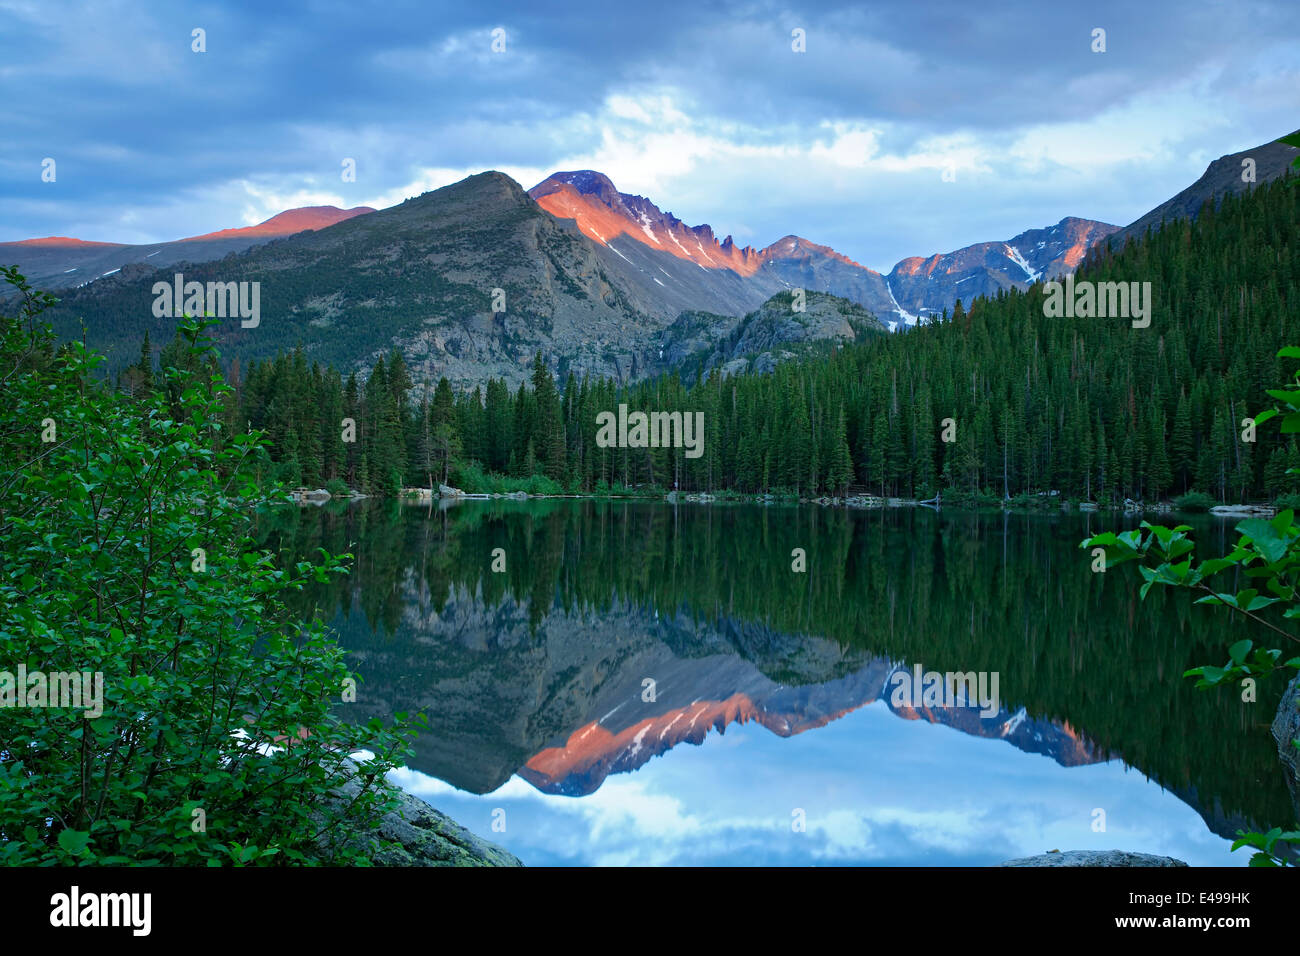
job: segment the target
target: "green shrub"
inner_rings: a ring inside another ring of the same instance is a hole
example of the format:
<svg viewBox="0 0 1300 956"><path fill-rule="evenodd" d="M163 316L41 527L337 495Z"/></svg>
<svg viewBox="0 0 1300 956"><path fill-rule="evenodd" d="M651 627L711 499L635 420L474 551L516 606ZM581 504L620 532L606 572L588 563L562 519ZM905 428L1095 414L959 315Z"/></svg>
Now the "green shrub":
<svg viewBox="0 0 1300 956"><path fill-rule="evenodd" d="M1283 494L1278 496L1275 502L1275 507L1280 511L1287 510L1300 511L1300 494Z"/></svg>
<svg viewBox="0 0 1300 956"><path fill-rule="evenodd" d="M942 491L942 504L947 505L957 505L965 507L1000 507L1003 503L1002 498L986 489L974 492L967 489L949 488ZM1040 507L1046 505L1058 509L1060 499L1056 497L1045 496L1039 499L1039 503L1033 506Z"/></svg>
<svg viewBox="0 0 1300 956"><path fill-rule="evenodd" d="M63 707L0 707L0 865L149 864L177 865L366 862L379 816L397 804L385 774L406 758L409 726L347 725L336 712L350 677L341 650L318 618L304 621L285 604L290 593L344 571L342 555L282 568L249 537L253 509L286 493L282 486L259 494L246 467L266 441L259 432L227 434L219 425L229 387L209 371L162 370L156 391L132 398L110 390L95 374L103 359L75 343L55 353L50 328L35 323L48 298L32 291L15 269L2 274L19 292L18 316L0 319L0 367L5 374L0 434L0 658L6 670L91 675L92 698ZM182 327L194 369L211 368L203 323ZM346 755L364 746L376 755L355 770ZM340 800L338 788L351 779L361 784L355 796ZM54 441L43 440L42 420L55 425Z"/></svg>
<svg viewBox="0 0 1300 956"><path fill-rule="evenodd" d="M491 476L487 475L477 461L454 462L450 470L449 481L451 485L468 493L475 494L492 493L495 489L491 480Z"/></svg>
<svg viewBox="0 0 1300 956"><path fill-rule="evenodd" d="M527 482L526 487L522 488L530 495L559 495L563 493L561 485L553 479L542 475L533 475Z"/></svg>
<svg viewBox="0 0 1300 956"><path fill-rule="evenodd" d="M351 491L346 483L340 478L335 477L329 479L325 485L325 489L334 497L345 497L350 495Z"/></svg>
<svg viewBox="0 0 1300 956"><path fill-rule="evenodd" d="M479 462L472 461L456 464L451 471L453 485L466 492L473 494L507 494L521 491L531 495L559 495L564 493L562 486L554 480L542 475L534 475L527 477L513 477L484 472Z"/></svg>
<svg viewBox="0 0 1300 956"><path fill-rule="evenodd" d="M1173 506L1177 510L1195 513L1206 512L1217 503L1212 496L1201 492L1191 491L1174 499Z"/></svg>

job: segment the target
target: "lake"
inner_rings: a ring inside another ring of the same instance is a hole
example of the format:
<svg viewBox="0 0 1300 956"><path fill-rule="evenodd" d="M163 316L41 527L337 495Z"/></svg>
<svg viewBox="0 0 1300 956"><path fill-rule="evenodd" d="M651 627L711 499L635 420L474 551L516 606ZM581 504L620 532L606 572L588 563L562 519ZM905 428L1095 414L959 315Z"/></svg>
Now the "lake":
<svg viewBox="0 0 1300 956"><path fill-rule="evenodd" d="M335 628L360 679L357 703L342 705L349 721L423 710L430 723L396 782L529 864L985 865L1055 849L1122 849L1175 856L1194 865L1246 865L1249 851L1228 852L1237 828L1287 824L1294 814L1268 729L1282 685L1264 686L1256 704L1229 690L1199 691L1181 675L1187 667L1226 661L1226 646L1249 633L1223 609L1193 606L1189 593L1154 591L1142 602L1131 565L1096 574L1079 542L1092 532L1134 526L1140 518L1107 514L1028 515L914 508L846 511L815 506L542 500L467 501L444 508L373 501L274 510L257 518L266 545L292 557L321 548L355 555L352 574L301 596ZM1235 520L1193 519L1202 558L1225 551Z"/></svg>

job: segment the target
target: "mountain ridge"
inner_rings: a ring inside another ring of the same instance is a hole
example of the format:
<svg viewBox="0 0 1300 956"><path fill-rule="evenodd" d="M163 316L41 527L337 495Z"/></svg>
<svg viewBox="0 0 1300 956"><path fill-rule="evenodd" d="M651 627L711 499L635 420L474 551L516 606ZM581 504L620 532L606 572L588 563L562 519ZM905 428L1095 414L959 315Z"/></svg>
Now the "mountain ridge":
<svg viewBox="0 0 1300 956"><path fill-rule="evenodd" d="M1111 248L1120 247L1131 238L1140 238L1148 228L1159 229L1164 222L1185 218L1195 219L1205 202L1211 199L1221 199L1227 193L1238 193L1285 176L1300 150L1279 141L1273 141L1252 148L1224 155L1208 164L1204 173L1193 183L1108 238ZM1246 159L1254 162L1254 181L1244 181Z"/></svg>
<svg viewBox="0 0 1300 956"><path fill-rule="evenodd" d="M1027 230L1009 240L979 243L946 253L902 258L887 275L866 267L830 247L791 233L764 247L736 246L730 235L719 242L711 225L689 226L645 197L620 192L608 176L592 169L555 172L527 191L550 214L573 222L588 237L627 260L627 246L613 246L615 239L629 240L648 250L692 263L704 271L731 269L753 290L748 307L759 294L769 296L780 289L804 288L838 295L863 305L892 328L916 324L922 317L951 309L957 299L995 294L1010 287L1023 289L1038 278L1053 278L1075 269L1091 246L1120 227L1068 216L1053 226ZM655 263L667 276L673 269L658 259ZM698 310L719 311L716 307L697 305Z"/></svg>
<svg viewBox="0 0 1300 956"><path fill-rule="evenodd" d="M176 270L200 282L258 281L264 319L255 330L228 321L217 329L218 341L231 357L258 358L302 346L310 358L365 375L379 355L400 347L417 381L444 376L463 389L497 376L513 386L529 377L532 357L540 351L556 374L588 374L628 382L686 367L765 370L808 347L830 347L875 327L853 311L860 308L895 330L964 302L1049 279L1078 266L1088 251L1124 231L1112 225L1074 217L1000 241L978 243L946 254L905 258L884 276L829 248L791 233L760 250L717 239L710 225L690 226L645 198L619 192L605 174L580 170L553 174L529 191L499 170L480 173L381 210L349 216L325 227L283 236L204 240L173 244L186 264L182 271L157 252L109 269L68 292L51 316L62 336L78 336L81 315L94 315L90 344L111 351L109 372L133 359L146 327L156 342L171 338L175 322L151 316L153 282L171 282ZM1280 175L1296 150L1275 143L1258 149L1260 179ZM1129 226L1194 205L1201 180ZM789 293L836 296L802 318ZM203 259L193 251L223 243L243 243L219 259ZM1241 153L1210 164L1222 173ZM23 247L31 257L50 252L38 244Z"/></svg>
<svg viewBox="0 0 1300 956"><path fill-rule="evenodd" d="M317 230L375 211L372 207L359 206L346 209L326 205L290 208L252 226L232 228L158 243L140 244L105 242L58 236L0 242L0 262L19 266L29 280L42 288L54 290L82 285L129 265L152 260L151 265L167 265L188 261L211 261L276 238L286 237L307 230Z"/></svg>

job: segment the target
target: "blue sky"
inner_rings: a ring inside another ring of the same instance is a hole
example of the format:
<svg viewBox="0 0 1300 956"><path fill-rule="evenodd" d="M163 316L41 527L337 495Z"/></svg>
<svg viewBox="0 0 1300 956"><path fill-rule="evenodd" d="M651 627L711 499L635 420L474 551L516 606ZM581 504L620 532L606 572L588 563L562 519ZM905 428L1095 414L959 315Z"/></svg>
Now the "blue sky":
<svg viewBox="0 0 1300 956"><path fill-rule="evenodd" d="M0 241L49 235L132 242L157 241L258 222L292 205L386 206L485 169L501 169L529 188L551 171L593 167L687 221L760 247L795 232L882 271L899 259L1002 238L1073 215L1125 224L1196 179L1211 159L1269 141L1300 126L1300 3L1278 2L1025 4L921 3L592 3L455 4L427 3L63 3L56 0L0 0ZM340 179L343 159L356 159L356 182ZM194 28L206 30L206 53L191 51ZM45 157L56 159L56 181L40 181ZM1092 53L1094 28L1105 29L1106 52ZM791 50L794 29L804 30L806 53Z"/></svg>

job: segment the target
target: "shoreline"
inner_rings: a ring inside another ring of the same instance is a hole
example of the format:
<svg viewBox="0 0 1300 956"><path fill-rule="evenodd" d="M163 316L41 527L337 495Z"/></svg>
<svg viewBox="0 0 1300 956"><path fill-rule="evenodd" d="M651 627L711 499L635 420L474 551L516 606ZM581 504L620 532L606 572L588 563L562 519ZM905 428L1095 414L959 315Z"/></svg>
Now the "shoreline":
<svg viewBox="0 0 1300 956"><path fill-rule="evenodd" d="M1010 499L971 499L965 496L939 501L864 494L808 497L767 493L654 491L643 494L578 493L568 494L534 494L522 491L502 492L468 492L443 486L436 495L426 488L405 488L394 497L361 494L333 495L323 489L311 491L302 488L291 492L284 503L319 506L335 501L348 502L363 500L396 501L403 504L455 503L461 501L530 500L578 500L669 503L788 505L804 504L860 510L891 509L920 507L940 511L946 508L968 512L995 511L1030 514L1073 513L1200 515L1220 517L1272 517L1280 510L1272 504L1217 504L1205 509L1180 509L1171 501L1147 503L1127 501L1121 504L1106 504L1041 495L1041 503L1021 497Z"/></svg>

